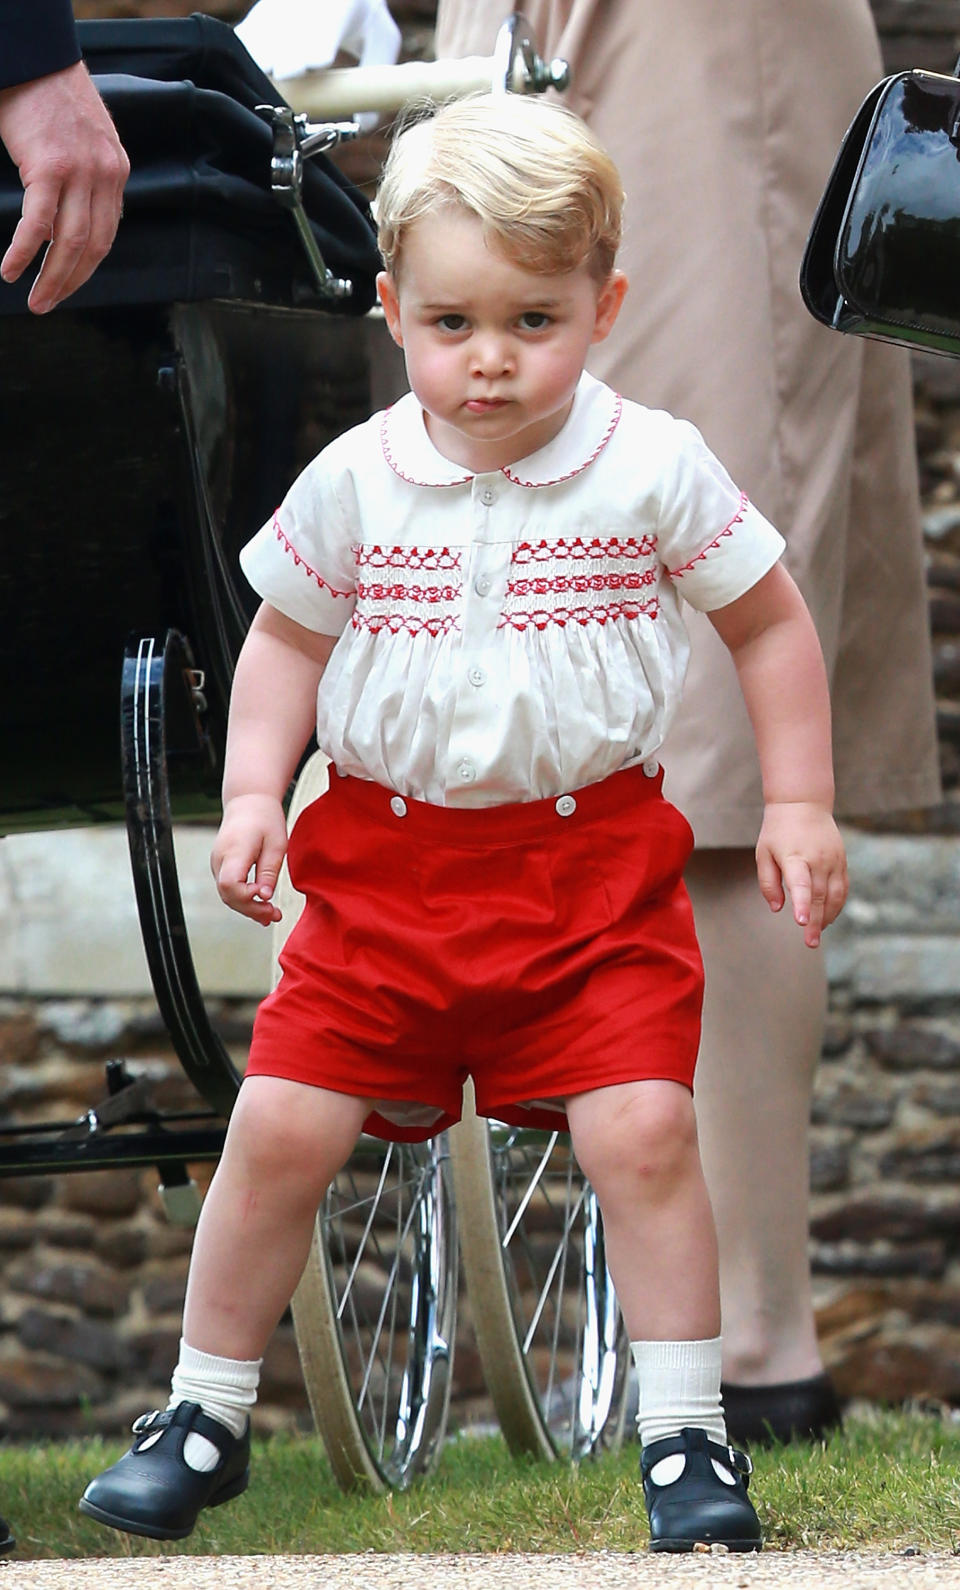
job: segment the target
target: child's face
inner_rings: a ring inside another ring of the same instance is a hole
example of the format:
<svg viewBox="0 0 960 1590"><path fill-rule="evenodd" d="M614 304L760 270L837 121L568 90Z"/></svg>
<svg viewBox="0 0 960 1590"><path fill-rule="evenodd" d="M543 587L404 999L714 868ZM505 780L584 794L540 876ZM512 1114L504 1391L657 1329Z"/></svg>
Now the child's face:
<svg viewBox="0 0 960 1590"><path fill-rule="evenodd" d="M520 267L484 242L480 220L452 206L420 218L406 233L400 279L381 272L377 286L391 333L404 352L409 383L425 411L427 430L440 453L476 473L499 469L542 448L559 432L567 417L590 345L604 339L614 323L627 283L619 271L599 284L584 265L569 273L544 275Z"/></svg>

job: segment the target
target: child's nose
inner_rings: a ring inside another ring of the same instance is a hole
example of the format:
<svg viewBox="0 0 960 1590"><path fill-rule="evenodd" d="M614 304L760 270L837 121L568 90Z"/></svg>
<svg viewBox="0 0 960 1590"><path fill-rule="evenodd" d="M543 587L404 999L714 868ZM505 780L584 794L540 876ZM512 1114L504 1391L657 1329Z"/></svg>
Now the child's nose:
<svg viewBox="0 0 960 1590"><path fill-rule="evenodd" d="M509 371L512 365L512 356L507 339L493 333L478 336L475 340L473 350L473 366L476 374L489 377L499 375Z"/></svg>

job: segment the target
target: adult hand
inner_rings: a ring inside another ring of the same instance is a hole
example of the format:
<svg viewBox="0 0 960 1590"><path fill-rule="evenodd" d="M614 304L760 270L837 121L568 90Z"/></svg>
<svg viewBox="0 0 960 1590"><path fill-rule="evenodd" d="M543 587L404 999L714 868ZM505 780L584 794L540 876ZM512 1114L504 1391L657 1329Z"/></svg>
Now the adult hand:
<svg viewBox="0 0 960 1590"><path fill-rule="evenodd" d="M82 62L58 72L0 90L0 137L17 167L25 190L21 217L0 267L0 274L7 283L17 280L45 242L49 244L27 305L37 315L52 310L90 277L113 243L122 210L122 193L131 168L107 110Z"/></svg>

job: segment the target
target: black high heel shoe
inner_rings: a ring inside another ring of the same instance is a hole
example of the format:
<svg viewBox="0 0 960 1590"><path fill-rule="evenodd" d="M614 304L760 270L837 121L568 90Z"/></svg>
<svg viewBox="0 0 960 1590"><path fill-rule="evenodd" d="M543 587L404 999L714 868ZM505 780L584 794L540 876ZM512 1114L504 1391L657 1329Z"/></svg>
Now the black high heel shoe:
<svg viewBox="0 0 960 1590"><path fill-rule="evenodd" d="M743 1385L725 1382L721 1386L721 1395L729 1439L745 1446L798 1441L820 1442L842 1426L841 1408L830 1376L824 1372L815 1376L796 1381L766 1385Z"/></svg>
<svg viewBox="0 0 960 1590"><path fill-rule="evenodd" d="M125 1532L163 1540L179 1540L190 1534L202 1509L220 1505L245 1491L249 1479L250 1427L238 1438L219 1422L204 1414L199 1404L186 1401L173 1410L157 1411L142 1416L132 1425L136 1438L129 1453L89 1483L79 1503L80 1511L106 1525ZM210 1440L221 1454L214 1470L201 1472L190 1467L184 1456L185 1439L192 1430Z"/></svg>
<svg viewBox="0 0 960 1590"><path fill-rule="evenodd" d="M757 1515L747 1494L747 1482L753 1467L748 1457L732 1448L711 1441L703 1429L685 1427L678 1436L665 1437L642 1448L641 1471L650 1526L650 1551L679 1553L692 1551L699 1545L723 1545L730 1551L759 1551L762 1547L762 1535ZM685 1458L682 1471L674 1480L661 1484L653 1479L654 1468L665 1458L680 1454ZM715 1460L730 1478L722 1480L713 1465Z"/></svg>

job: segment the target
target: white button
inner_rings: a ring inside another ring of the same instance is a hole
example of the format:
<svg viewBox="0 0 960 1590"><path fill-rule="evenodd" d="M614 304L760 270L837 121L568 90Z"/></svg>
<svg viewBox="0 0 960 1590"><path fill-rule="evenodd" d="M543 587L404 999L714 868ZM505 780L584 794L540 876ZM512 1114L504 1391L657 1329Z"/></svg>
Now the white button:
<svg viewBox="0 0 960 1590"><path fill-rule="evenodd" d="M482 489L480 495L482 503L487 506L492 505L496 500L496 492L489 486Z"/></svg>
<svg viewBox="0 0 960 1590"><path fill-rule="evenodd" d="M464 759L459 765L458 770L459 777L462 782L467 783L473 782L477 776L477 771L474 765L468 760Z"/></svg>
<svg viewBox="0 0 960 1590"><path fill-rule="evenodd" d="M390 809L396 817L401 818L407 814L407 806L405 800L399 796L393 796L390 801Z"/></svg>
<svg viewBox="0 0 960 1590"><path fill-rule="evenodd" d="M573 814L576 810L577 804L576 800L573 796L568 794L560 797L556 800L555 807L557 814L561 817L567 817Z"/></svg>
<svg viewBox="0 0 960 1590"><path fill-rule="evenodd" d="M650 759L642 764L642 770L645 776L649 778L655 778L658 774L660 770L660 763L655 759Z"/></svg>
<svg viewBox="0 0 960 1590"><path fill-rule="evenodd" d="M490 591L492 582L490 576L482 574L476 578L474 586L475 592L481 596L486 596Z"/></svg>
<svg viewBox="0 0 960 1590"><path fill-rule="evenodd" d="M468 677L471 684L477 687L481 686L486 682L487 676L485 671L482 667L477 666L469 668Z"/></svg>

